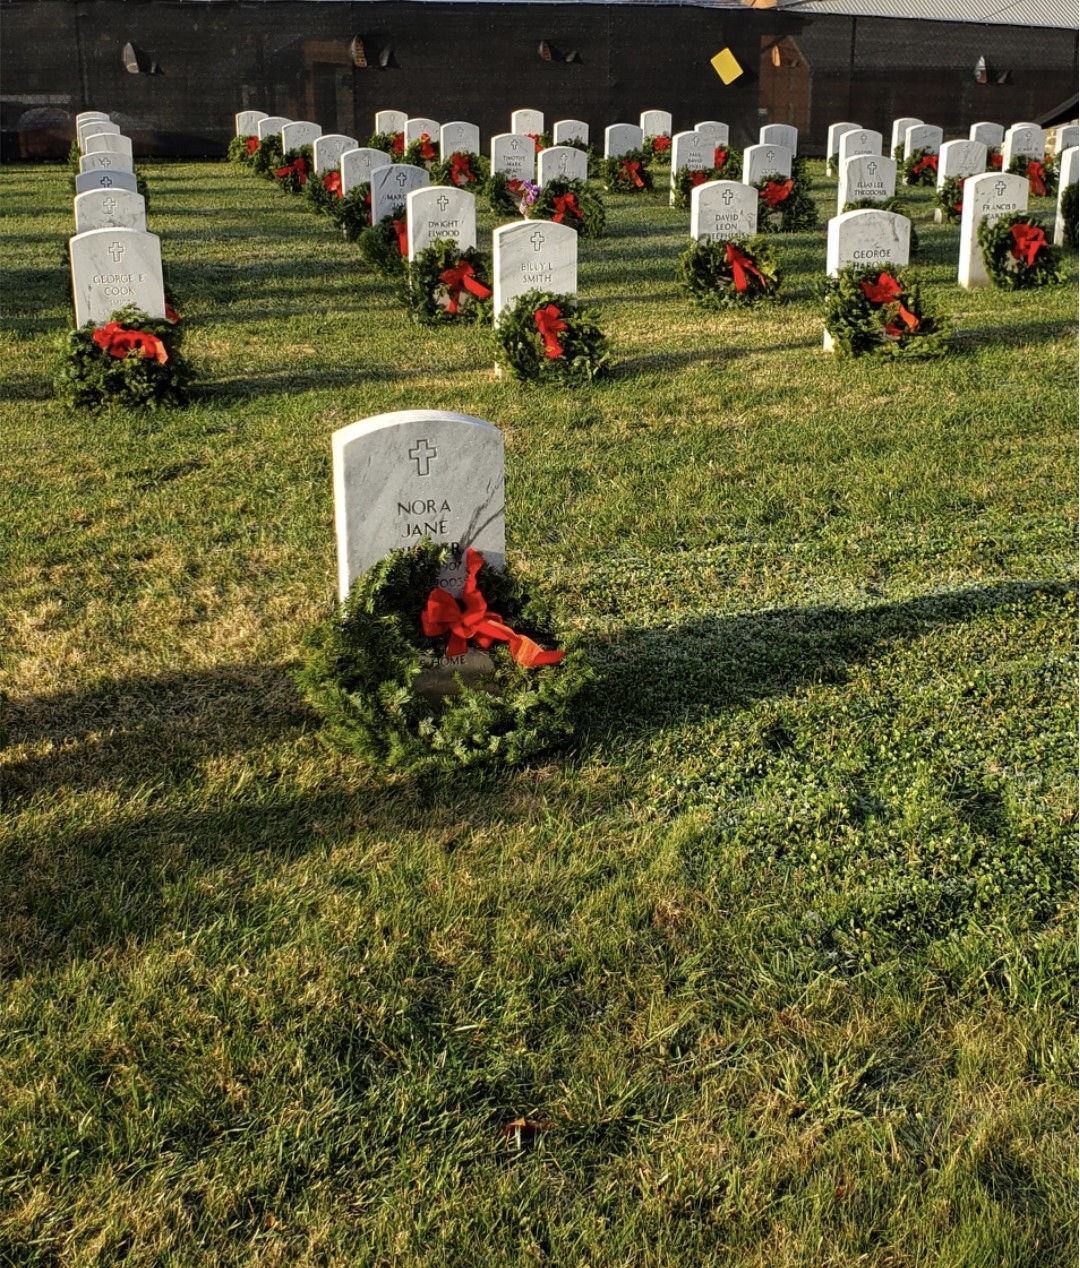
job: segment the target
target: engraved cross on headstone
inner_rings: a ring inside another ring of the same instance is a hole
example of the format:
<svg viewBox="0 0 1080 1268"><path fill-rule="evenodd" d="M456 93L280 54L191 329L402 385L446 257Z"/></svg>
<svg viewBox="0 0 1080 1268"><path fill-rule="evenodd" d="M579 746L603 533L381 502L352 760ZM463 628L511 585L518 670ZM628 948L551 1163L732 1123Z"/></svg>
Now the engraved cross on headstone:
<svg viewBox="0 0 1080 1268"><path fill-rule="evenodd" d="M107 215L111 215L115 212L117 204L115 200L111 196L102 201L102 206Z"/></svg>
<svg viewBox="0 0 1080 1268"><path fill-rule="evenodd" d="M107 169L111 167L111 159L107 157L99 159L99 167L103 169Z"/></svg>
<svg viewBox="0 0 1080 1268"><path fill-rule="evenodd" d="M437 205L442 212L445 212L449 205L449 200L445 194L437 198Z"/></svg>
<svg viewBox="0 0 1080 1268"><path fill-rule="evenodd" d="M402 171L400 171L395 174L395 179L400 189L403 189L409 180L408 174Z"/></svg>
<svg viewBox="0 0 1080 1268"><path fill-rule="evenodd" d="M538 230L531 235L530 240L534 247L534 252L539 252L542 248L546 240L545 235Z"/></svg>
<svg viewBox="0 0 1080 1268"><path fill-rule="evenodd" d="M110 188L113 183L110 176L106 175L99 180L100 187Z"/></svg>
<svg viewBox="0 0 1080 1268"><path fill-rule="evenodd" d="M437 447L430 446L428 440L425 438L418 441L416 445L409 451L409 457L416 464L418 476L430 476L430 462L439 456Z"/></svg>
<svg viewBox="0 0 1080 1268"><path fill-rule="evenodd" d="M775 150L770 149L765 153L766 161L771 162L775 159Z"/></svg>
<svg viewBox="0 0 1080 1268"><path fill-rule="evenodd" d="M514 137L510 142L510 148L515 152L519 150L521 146L520 140Z"/></svg>
<svg viewBox="0 0 1080 1268"><path fill-rule="evenodd" d="M999 180L995 184L995 192L996 196L1001 197L1004 193L1007 187L1006 182Z"/></svg>
<svg viewBox="0 0 1080 1268"><path fill-rule="evenodd" d="M870 162L867 166L867 172L872 178L876 173L878 166L877 162Z"/></svg>
<svg viewBox="0 0 1080 1268"><path fill-rule="evenodd" d="M116 264L120 264L127 247L117 241L109 245L108 250L111 257Z"/></svg>
<svg viewBox="0 0 1080 1268"><path fill-rule="evenodd" d="M729 189L723 192L722 197L722 201L729 207L734 198L733 192Z"/></svg>

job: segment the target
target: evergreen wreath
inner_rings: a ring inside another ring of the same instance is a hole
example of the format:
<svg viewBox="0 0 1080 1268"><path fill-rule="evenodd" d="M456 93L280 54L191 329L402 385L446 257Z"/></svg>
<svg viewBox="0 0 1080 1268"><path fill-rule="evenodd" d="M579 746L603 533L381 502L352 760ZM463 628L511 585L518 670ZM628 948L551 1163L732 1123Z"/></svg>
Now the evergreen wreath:
<svg viewBox="0 0 1080 1268"><path fill-rule="evenodd" d="M227 154L230 162L243 167L251 167L254 163L255 155L259 146L259 138L255 135L235 135L229 142Z"/></svg>
<svg viewBox="0 0 1080 1268"><path fill-rule="evenodd" d="M371 268L385 277L397 278L405 267L407 254L406 233L407 224L404 204L400 204L376 224L366 228L359 234L358 245L360 256Z"/></svg>
<svg viewBox="0 0 1080 1268"><path fill-rule="evenodd" d="M996 286L1011 290L1029 289L1062 282L1064 278L1059 253L1048 240L1042 227L1034 217L1024 214L1005 215L994 224L985 219L978 226L978 240L987 274Z"/></svg>
<svg viewBox="0 0 1080 1268"><path fill-rule="evenodd" d="M486 257L473 248L462 249L454 240L438 239L407 263L402 282L402 297L414 320L421 324L437 324L449 321L469 321L490 324L492 311L490 271Z"/></svg>
<svg viewBox="0 0 1080 1268"><path fill-rule="evenodd" d="M804 186L800 186L794 179L775 174L765 177L753 186L759 191L759 204L758 225L759 233L792 232L814 228L818 222L817 208Z"/></svg>
<svg viewBox="0 0 1080 1268"><path fill-rule="evenodd" d="M343 201L341 173L336 169L332 169L321 174L311 174L303 188L303 194L309 206L316 214L326 215L337 221L336 208Z"/></svg>
<svg viewBox="0 0 1080 1268"><path fill-rule="evenodd" d="M923 302L919 282L904 269L890 273L877 266L864 267L849 265L824 282L825 326L834 341L834 350L839 357L857 357L863 355L891 356L909 359L939 356L947 351L950 331L945 320Z"/></svg>
<svg viewBox="0 0 1080 1268"><path fill-rule="evenodd" d="M963 185L967 177L948 177L941 186L936 188L934 197L935 205L941 212L945 223L956 224L962 219L962 195Z"/></svg>
<svg viewBox="0 0 1080 1268"><path fill-rule="evenodd" d="M1080 190L1077 183L1073 182L1065 187L1061 193L1060 208L1064 229L1064 244L1075 249L1080 243L1080 226L1078 226L1078 206Z"/></svg>
<svg viewBox="0 0 1080 1268"><path fill-rule="evenodd" d="M605 158L600 162L600 172L605 190L618 193L637 194L649 192L654 188L646 156L642 150L628 152L617 157Z"/></svg>
<svg viewBox="0 0 1080 1268"><path fill-rule="evenodd" d="M76 138L70 145L67 157L67 164L70 173L73 178L80 173L82 152Z"/></svg>
<svg viewBox="0 0 1080 1268"><path fill-rule="evenodd" d="M1053 157L1047 155L1042 160L1023 155L1019 155L1011 161L1008 172L1026 177L1029 182L1029 189L1032 196L1049 198L1056 197L1058 186L1058 171Z"/></svg>
<svg viewBox="0 0 1080 1268"><path fill-rule="evenodd" d="M904 156L905 146L902 142L893 148L892 157L899 167L904 163ZM832 161L835 169L838 165L839 155L837 154Z"/></svg>
<svg viewBox="0 0 1080 1268"><path fill-rule="evenodd" d="M432 164L430 170L432 184L458 187L473 193L477 193L484 189L490 177L490 159L471 151L454 151L446 160Z"/></svg>
<svg viewBox="0 0 1080 1268"><path fill-rule="evenodd" d="M508 177L503 172L491 172L484 190L487 196L491 212L500 217L520 215L520 203L523 192L527 183Z"/></svg>
<svg viewBox="0 0 1080 1268"><path fill-rule="evenodd" d="M281 137L279 133L271 133L260 140L252 158L252 168L258 174L270 179L274 179L274 171L282 164L283 156Z"/></svg>
<svg viewBox="0 0 1080 1268"><path fill-rule="evenodd" d="M606 212L602 199L583 182L565 179L554 179L540 189L535 200L528 209L528 218L546 220L568 225L576 230L581 237L592 238L602 236L606 221Z"/></svg>
<svg viewBox="0 0 1080 1268"><path fill-rule="evenodd" d="M721 160L709 169L678 168L675 179L674 206L681 209L690 208L692 189L706 182L721 179L737 181L741 179L742 169L742 156L736 151L719 146L714 148L714 160Z"/></svg>
<svg viewBox="0 0 1080 1268"><path fill-rule="evenodd" d="M357 241L361 234L371 226L371 203L370 184L365 182L351 189L348 194L329 207L329 214L344 236L349 241Z"/></svg>
<svg viewBox="0 0 1080 1268"><path fill-rule="evenodd" d="M512 765L567 740L574 732L579 695L595 676L577 639L563 630L556 631L550 608L510 567L500 573L484 564L475 576L474 586L496 621L543 647L558 647L566 653L554 664L554 654L529 667L518 662L505 641L493 642L488 651L495 668L480 687L470 687L458 678L459 692L432 698L416 687L432 656L444 656L454 635L427 636L423 625L450 549L425 539L412 548L398 549L357 578L343 604L306 634L304 663L295 677L311 704L323 717L328 737L341 748L377 766L411 774L487 764ZM469 551L471 568L480 557ZM443 603L458 603L444 595Z"/></svg>
<svg viewBox="0 0 1080 1268"><path fill-rule="evenodd" d="M433 138L427 133L422 133L420 137L411 142L405 149L401 160L407 164L425 168L430 171L431 165L439 161L438 138Z"/></svg>
<svg viewBox="0 0 1080 1268"><path fill-rule="evenodd" d="M846 213L853 210L870 209L890 212L902 215L911 221L909 240L909 252L913 254L919 250L920 242L916 226L913 220L911 211L904 201L896 197L889 197L879 202L872 200L859 200L845 203L842 210Z"/></svg>
<svg viewBox="0 0 1080 1268"><path fill-rule="evenodd" d="M314 170L313 146L304 145L290 150L284 155L281 166L273 169L273 175L280 187L291 194L300 194L309 181Z"/></svg>
<svg viewBox="0 0 1080 1268"><path fill-rule="evenodd" d="M544 382L589 382L607 373L614 364L608 349L607 339L598 324L596 310L580 309L575 296L530 290L522 295L499 315L494 328L495 357L498 363L517 379Z"/></svg>
<svg viewBox="0 0 1080 1268"><path fill-rule="evenodd" d="M532 139L534 143L535 152L538 153L550 146L551 142L550 137L550 133L546 132L538 133L526 133L525 135Z"/></svg>
<svg viewBox="0 0 1080 1268"><path fill-rule="evenodd" d="M191 372L180 351L183 335L175 321L150 317L132 305L113 312L108 323L100 327L91 322L65 335L54 373L54 389L58 398L67 405L88 408L111 404L153 409L186 403Z"/></svg>
<svg viewBox="0 0 1080 1268"><path fill-rule="evenodd" d="M909 186L936 187L939 155L924 148L918 148L907 158L902 160L903 176L904 183Z"/></svg>
<svg viewBox="0 0 1080 1268"><path fill-rule="evenodd" d="M659 134L655 136L646 136L643 141L643 152L650 163L655 162L659 165L670 165L672 138L666 134Z"/></svg>
<svg viewBox="0 0 1080 1268"><path fill-rule="evenodd" d="M773 247L761 235L748 238L739 237L726 241L694 241L677 262L676 279L684 293L695 303L704 307L719 309L752 304L762 300L776 299L781 283L780 264Z"/></svg>
<svg viewBox="0 0 1080 1268"><path fill-rule="evenodd" d="M367 143L368 148L378 149L388 154L394 162L401 162L405 148L405 137L404 132L390 133L383 133L377 132L372 135Z"/></svg>

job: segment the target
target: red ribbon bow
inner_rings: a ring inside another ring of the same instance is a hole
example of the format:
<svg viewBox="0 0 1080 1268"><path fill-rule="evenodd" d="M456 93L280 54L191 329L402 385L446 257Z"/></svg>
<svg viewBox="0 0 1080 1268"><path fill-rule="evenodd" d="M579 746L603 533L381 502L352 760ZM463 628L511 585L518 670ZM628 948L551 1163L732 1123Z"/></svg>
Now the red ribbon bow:
<svg viewBox="0 0 1080 1268"><path fill-rule="evenodd" d="M558 340L558 333L567 329L567 324L561 317L560 311L556 305L550 304L544 308L536 310L534 314L534 319L539 332L544 341L546 356L551 359L555 359L563 354L563 349Z"/></svg>
<svg viewBox="0 0 1080 1268"><path fill-rule="evenodd" d="M1003 164L1003 155L998 150L990 154L991 168L1001 168Z"/></svg>
<svg viewBox="0 0 1080 1268"><path fill-rule="evenodd" d="M435 152L429 133L422 133L420 137L420 154L424 160L432 160L435 156Z"/></svg>
<svg viewBox="0 0 1080 1268"><path fill-rule="evenodd" d="M245 139L246 152L249 156L253 156L258 148L260 142L258 136L250 136Z"/></svg>
<svg viewBox="0 0 1080 1268"><path fill-rule="evenodd" d="M723 167L727 157L727 150L721 147L714 147L713 167L718 168Z"/></svg>
<svg viewBox="0 0 1080 1268"><path fill-rule="evenodd" d="M403 154L405 146L405 137L404 132L399 132L394 135L391 146L392 154L399 156Z"/></svg>
<svg viewBox="0 0 1080 1268"><path fill-rule="evenodd" d="M707 182L709 178L708 174L703 170L691 170L690 176L692 187L696 187Z"/></svg>
<svg viewBox="0 0 1080 1268"><path fill-rule="evenodd" d="M408 252L407 233L407 219L393 219L393 227L397 235L399 248L400 252L402 256L407 256Z"/></svg>
<svg viewBox="0 0 1080 1268"><path fill-rule="evenodd" d="M771 180L767 182L766 188L759 192L769 207L775 207L780 203L787 200L793 190L794 184L793 179L787 179L781 185Z"/></svg>
<svg viewBox="0 0 1080 1268"><path fill-rule="evenodd" d="M913 168L913 174L918 175L923 171L929 169L936 173L938 170L939 159L937 154L928 154L920 158Z"/></svg>
<svg viewBox="0 0 1080 1268"><path fill-rule="evenodd" d="M527 136L534 141L535 152L539 152L542 151L544 147L541 138L542 134L534 133L526 133Z"/></svg>
<svg viewBox="0 0 1080 1268"><path fill-rule="evenodd" d="M452 316L458 312L460 292L463 288L477 298L485 299L491 296L493 291L476 280L474 267L465 260L459 260L456 266L441 273L440 281L447 286L449 295L448 311Z"/></svg>
<svg viewBox="0 0 1080 1268"><path fill-rule="evenodd" d="M472 171L468 155L456 152L451 155L451 179L454 184L459 186L467 182L471 183L477 180L476 174Z"/></svg>
<svg viewBox="0 0 1080 1268"><path fill-rule="evenodd" d="M93 332L93 340L96 345L116 358L126 358L130 352L143 359L154 359L160 364L165 364L168 359L167 351L163 343L154 334L127 329L117 322L111 322Z"/></svg>
<svg viewBox="0 0 1080 1268"><path fill-rule="evenodd" d="M523 182L515 178L511 178L507 180L507 190L511 193L519 193L523 187Z"/></svg>
<svg viewBox="0 0 1080 1268"><path fill-rule="evenodd" d="M1029 183L1032 194L1042 197L1047 196L1046 178L1047 174L1046 169L1040 161L1033 160L1027 166L1026 173L1029 179Z"/></svg>
<svg viewBox="0 0 1080 1268"><path fill-rule="evenodd" d="M341 172L331 171L324 176L323 183L325 189L331 193L335 193L339 198L343 197Z"/></svg>
<svg viewBox="0 0 1080 1268"><path fill-rule="evenodd" d="M285 178L292 172L296 172L301 186L307 184L307 165L304 156L300 155L292 163L275 170L275 176L279 178Z"/></svg>
<svg viewBox="0 0 1080 1268"><path fill-rule="evenodd" d="M879 276L877 283L863 282L859 284L864 294L871 303L880 306L897 301L898 314L911 333L918 328L919 319L902 304L898 302L898 298L903 292L903 288L896 278L883 271ZM885 329L889 334L898 337L903 333L894 323L887 323Z"/></svg>
<svg viewBox="0 0 1080 1268"><path fill-rule="evenodd" d="M165 318L175 324L180 321L180 316L169 302L166 299L165 306Z"/></svg>
<svg viewBox="0 0 1080 1268"><path fill-rule="evenodd" d="M530 638L512 630L498 614L489 611L484 597L477 586L476 577L484 562L483 556L469 547L466 553L467 576L460 603L442 589L434 588L429 595L420 619L424 633L428 637L448 636L446 654L449 659L465 655L470 638L486 650L494 641L506 641L515 660L527 668L559 663L566 653L562 650L546 651Z"/></svg>
<svg viewBox="0 0 1080 1268"><path fill-rule="evenodd" d="M1029 267L1033 265L1038 252L1047 245L1045 234L1042 228L1032 225L1022 223L1012 225L1011 234L1015 242L1011 250L1011 255L1018 260L1022 258Z"/></svg>
<svg viewBox="0 0 1080 1268"><path fill-rule="evenodd" d="M562 223L567 212L571 212L579 219L583 219L582 214L576 202L576 197L574 193L569 193L564 196L556 195L552 198L555 209L555 213L552 218L554 223Z"/></svg>
<svg viewBox="0 0 1080 1268"><path fill-rule="evenodd" d="M731 266L737 292L744 292L748 285L746 274L750 273L757 277L763 288L767 285L765 279L749 257L744 254L734 243L728 242L725 247L726 259Z"/></svg>
<svg viewBox="0 0 1080 1268"><path fill-rule="evenodd" d="M662 153L667 151L671 146L671 138L667 136L662 135L653 138L653 150L657 153Z"/></svg>
<svg viewBox="0 0 1080 1268"><path fill-rule="evenodd" d="M621 164L622 168L632 180L635 186L640 189L644 187L644 183L640 175L640 161L627 159L623 159Z"/></svg>

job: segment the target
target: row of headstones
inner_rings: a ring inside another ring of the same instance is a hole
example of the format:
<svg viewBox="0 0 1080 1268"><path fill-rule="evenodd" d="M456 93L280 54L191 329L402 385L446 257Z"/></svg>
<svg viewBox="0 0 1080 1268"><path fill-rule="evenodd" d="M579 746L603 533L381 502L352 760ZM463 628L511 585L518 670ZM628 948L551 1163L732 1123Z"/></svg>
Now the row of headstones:
<svg viewBox="0 0 1080 1268"><path fill-rule="evenodd" d="M153 318L164 318L166 310L159 237L147 231L145 201L138 191L134 168L132 143L104 111L85 111L76 116L76 142L81 155L74 202L75 234L68 240L76 326L106 323L114 311L132 304Z"/></svg>

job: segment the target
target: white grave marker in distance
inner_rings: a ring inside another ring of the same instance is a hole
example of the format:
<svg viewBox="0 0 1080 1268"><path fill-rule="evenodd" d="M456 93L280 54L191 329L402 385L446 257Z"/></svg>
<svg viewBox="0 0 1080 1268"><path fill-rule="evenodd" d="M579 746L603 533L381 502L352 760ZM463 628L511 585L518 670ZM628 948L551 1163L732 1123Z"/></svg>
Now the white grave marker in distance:
<svg viewBox="0 0 1080 1268"><path fill-rule="evenodd" d="M119 134L108 133L87 136L82 155L86 156L97 153L104 153L125 156L133 160L133 149L131 140L127 137Z"/></svg>
<svg viewBox="0 0 1080 1268"><path fill-rule="evenodd" d="M133 172L118 170L99 170L99 171L80 173L75 177L75 189L76 195L93 190L102 189L121 189L134 193L138 192L136 176Z"/></svg>
<svg viewBox="0 0 1080 1268"><path fill-rule="evenodd" d="M890 156L894 156L897 149L904 146L906 132L909 127L916 126L923 123L922 119L911 117L903 117L893 120L891 129Z"/></svg>
<svg viewBox="0 0 1080 1268"><path fill-rule="evenodd" d="M1063 196L1068 186L1077 184L1080 179L1080 148L1074 145L1066 149L1060 156L1059 185L1053 241L1055 245L1062 246L1065 242L1065 221L1063 211Z"/></svg>
<svg viewBox="0 0 1080 1268"><path fill-rule="evenodd" d="M854 129L841 134L838 140L838 151L839 158L838 171L842 170L844 162L848 159L863 155L882 156L883 144L883 134L872 129Z"/></svg>
<svg viewBox="0 0 1080 1268"><path fill-rule="evenodd" d="M643 111L639 117L639 125L645 137L670 136L673 121L671 112L663 110L654 109Z"/></svg>
<svg viewBox="0 0 1080 1268"><path fill-rule="evenodd" d="M257 126L260 121L268 117L265 111L253 110L246 110L237 113L234 118L235 126L235 135L241 136L257 135Z"/></svg>
<svg viewBox="0 0 1080 1268"><path fill-rule="evenodd" d="M441 161L446 161L454 153L464 154L469 153L480 154L480 131L477 125L463 121L455 121L441 125L438 141Z"/></svg>
<svg viewBox="0 0 1080 1268"><path fill-rule="evenodd" d="M1054 143L1054 156L1059 156L1069 148L1077 146L1080 142L1080 125L1063 125L1056 128Z"/></svg>
<svg viewBox="0 0 1080 1268"><path fill-rule="evenodd" d="M342 180L342 193L345 197L357 186L370 182L372 169L388 165L388 156L384 151L367 147L359 147L344 152L339 161Z"/></svg>
<svg viewBox="0 0 1080 1268"><path fill-rule="evenodd" d="M556 122L553 126L552 140L554 145L561 145L571 141L578 141L583 144L589 144L589 125L583 121L572 119L564 119Z"/></svg>
<svg viewBox="0 0 1080 1268"><path fill-rule="evenodd" d="M779 124L768 124L761 127L759 131L759 144L780 145L790 149L793 155L797 154L798 144L798 130L794 126Z"/></svg>
<svg viewBox="0 0 1080 1268"><path fill-rule="evenodd" d="M85 144L88 137L96 134L101 135L105 134L122 135L122 130L118 124L108 119L104 120L89 120L77 125L77 138L80 150L85 151Z"/></svg>
<svg viewBox="0 0 1080 1268"><path fill-rule="evenodd" d="M439 239L451 239L462 250L476 247L476 204L474 195L465 190L452 186L428 186L410 191L406 196L408 257L410 261L420 252Z"/></svg>
<svg viewBox="0 0 1080 1268"><path fill-rule="evenodd" d="M491 169L493 173L501 173L509 179L516 179L520 181L533 181L535 173L535 163L536 151L534 142L528 135L517 133L497 134L491 138Z"/></svg>
<svg viewBox="0 0 1080 1268"><path fill-rule="evenodd" d="M100 151L83 155L80 159L80 173L100 171L134 171L134 159L126 153L116 152Z"/></svg>
<svg viewBox="0 0 1080 1268"><path fill-rule="evenodd" d="M425 134L433 145L438 141L440 133L440 124L433 119L426 117L409 117L406 121L404 131L406 148L414 142L422 139Z"/></svg>
<svg viewBox="0 0 1080 1268"><path fill-rule="evenodd" d="M313 147L314 169L316 175L322 175L329 172L340 170L340 159L343 154L358 147L357 139L341 134L324 134L315 139Z"/></svg>
<svg viewBox="0 0 1080 1268"><path fill-rule="evenodd" d="M275 135L280 136L283 127L292 121L282 116L268 116L257 123L257 134L260 141L269 136Z"/></svg>
<svg viewBox="0 0 1080 1268"><path fill-rule="evenodd" d="M643 136L642 129L636 125L624 123L616 123L605 128L604 137L604 158L618 158L633 152L641 150L643 145Z"/></svg>
<svg viewBox="0 0 1080 1268"><path fill-rule="evenodd" d="M151 317L165 318L165 307L159 239L156 235L125 228L108 227L77 234L69 240L73 292L77 328L91 321L99 325L106 323L115 310L133 305Z"/></svg>
<svg viewBox="0 0 1080 1268"><path fill-rule="evenodd" d="M741 180L743 184L752 185L766 178L778 175L787 178L791 176L793 156L791 151L785 146L759 144L746 147L743 153L743 168Z"/></svg>
<svg viewBox="0 0 1080 1268"><path fill-rule="evenodd" d="M74 201L75 229L76 235L102 228L124 228L147 232L145 206L145 201L142 195L130 191L117 189L97 189L75 195Z"/></svg>
<svg viewBox="0 0 1080 1268"><path fill-rule="evenodd" d="M1029 183L1025 176L991 172L969 178L964 182L958 273L958 284L964 289L973 289L990 285L990 280L984 265L977 233L979 224L985 220L994 223L1003 216L1027 210Z"/></svg>
<svg viewBox="0 0 1080 1268"><path fill-rule="evenodd" d="M985 172L987 167L987 148L983 142L968 140L953 140L942 144L940 152L936 186L938 192L942 190L946 181L950 179L970 177ZM940 208L935 208L934 217L936 223L942 223L945 215Z"/></svg>
<svg viewBox="0 0 1080 1268"><path fill-rule="evenodd" d="M378 225L381 220L394 212L397 207L405 207L408 193L430 184L430 175L426 169L408 164L385 165L371 169L370 179L372 225Z"/></svg>
<svg viewBox="0 0 1080 1268"><path fill-rule="evenodd" d="M403 110L385 109L375 113L374 120L374 130L376 134L393 135L404 133L408 116Z"/></svg>
<svg viewBox="0 0 1080 1268"><path fill-rule="evenodd" d="M1018 123L1006 130L1002 144L1002 170L1006 172L1014 159L1018 157L1026 157L1030 159L1041 159L1045 156L1046 132L1035 123Z"/></svg>
<svg viewBox="0 0 1080 1268"><path fill-rule="evenodd" d="M670 204L674 206L679 177L681 170L702 171L712 168L715 145L707 135L694 131L677 132L672 138L671 164Z"/></svg>
<svg viewBox="0 0 1080 1268"><path fill-rule="evenodd" d="M514 133L527 134L533 133L538 135L544 133L544 113L538 110L526 108L513 110L511 116L510 131Z"/></svg>
<svg viewBox="0 0 1080 1268"><path fill-rule="evenodd" d="M841 214L846 204L865 201L882 202L895 197L896 187L897 164L895 159L881 155L858 155L845 161L840 168L838 188L837 215Z"/></svg>
<svg viewBox="0 0 1080 1268"><path fill-rule="evenodd" d="M708 181L691 190L691 237L702 242L725 241L733 238L753 236L757 231L758 208L760 200L757 191L745 183L726 180Z"/></svg>
<svg viewBox="0 0 1080 1268"><path fill-rule="evenodd" d="M859 267L873 267L889 272L905 267L909 263L911 221L903 215L874 209L859 209L842 214L829 220L827 230L827 274L835 277L842 268L850 264ZM832 350L835 342L826 330L823 341L826 352Z"/></svg>
<svg viewBox="0 0 1080 1268"><path fill-rule="evenodd" d="M694 131L711 140L714 147L719 146L725 147L729 145L729 124L714 120L706 120L695 124Z"/></svg>
<svg viewBox="0 0 1080 1268"><path fill-rule="evenodd" d="M585 182L588 178L588 156L584 151L568 146L552 146L537 154L537 183L542 186L553 180L569 180Z"/></svg>
<svg viewBox="0 0 1080 1268"><path fill-rule="evenodd" d="M282 126L281 135L283 154L307 145L314 146L314 141L323 134L320 125L307 121L294 121Z"/></svg>
<svg viewBox="0 0 1080 1268"><path fill-rule="evenodd" d="M577 294L577 260L578 236L575 230L564 224L535 220L501 226L493 231L493 301L496 322L504 309L527 291L538 290L561 294Z"/></svg>
<svg viewBox="0 0 1080 1268"><path fill-rule="evenodd" d="M973 141L979 141L986 145L988 150L1001 148L1005 130L1003 125L987 121L972 123L969 133L969 139Z"/></svg>
<svg viewBox="0 0 1080 1268"><path fill-rule="evenodd" d="M904 149L904 156L905 160L911 157L916 150L923 150L930 154L938 154L942 143L943 131L940 127L923 123L911 127L905 132Z"/></svg>
<svg viewBox="0 0 1080 1268"><path fill-rule="evenodd" d="M837 171L833 167L833 158L838 154L840 137L845 131L860 130L860 125L849 122L838 122L829 126L827 139L826 170L827 175L836 175Z"/></svg>
<svg viewBox="0 0 1080 1268"><path fill-rule="evenodd" d="M106 112L90 110L80 112L76 114L74 120L76 127L85 122L95 120L106 121L110 121L110 115Z"/></svg>

